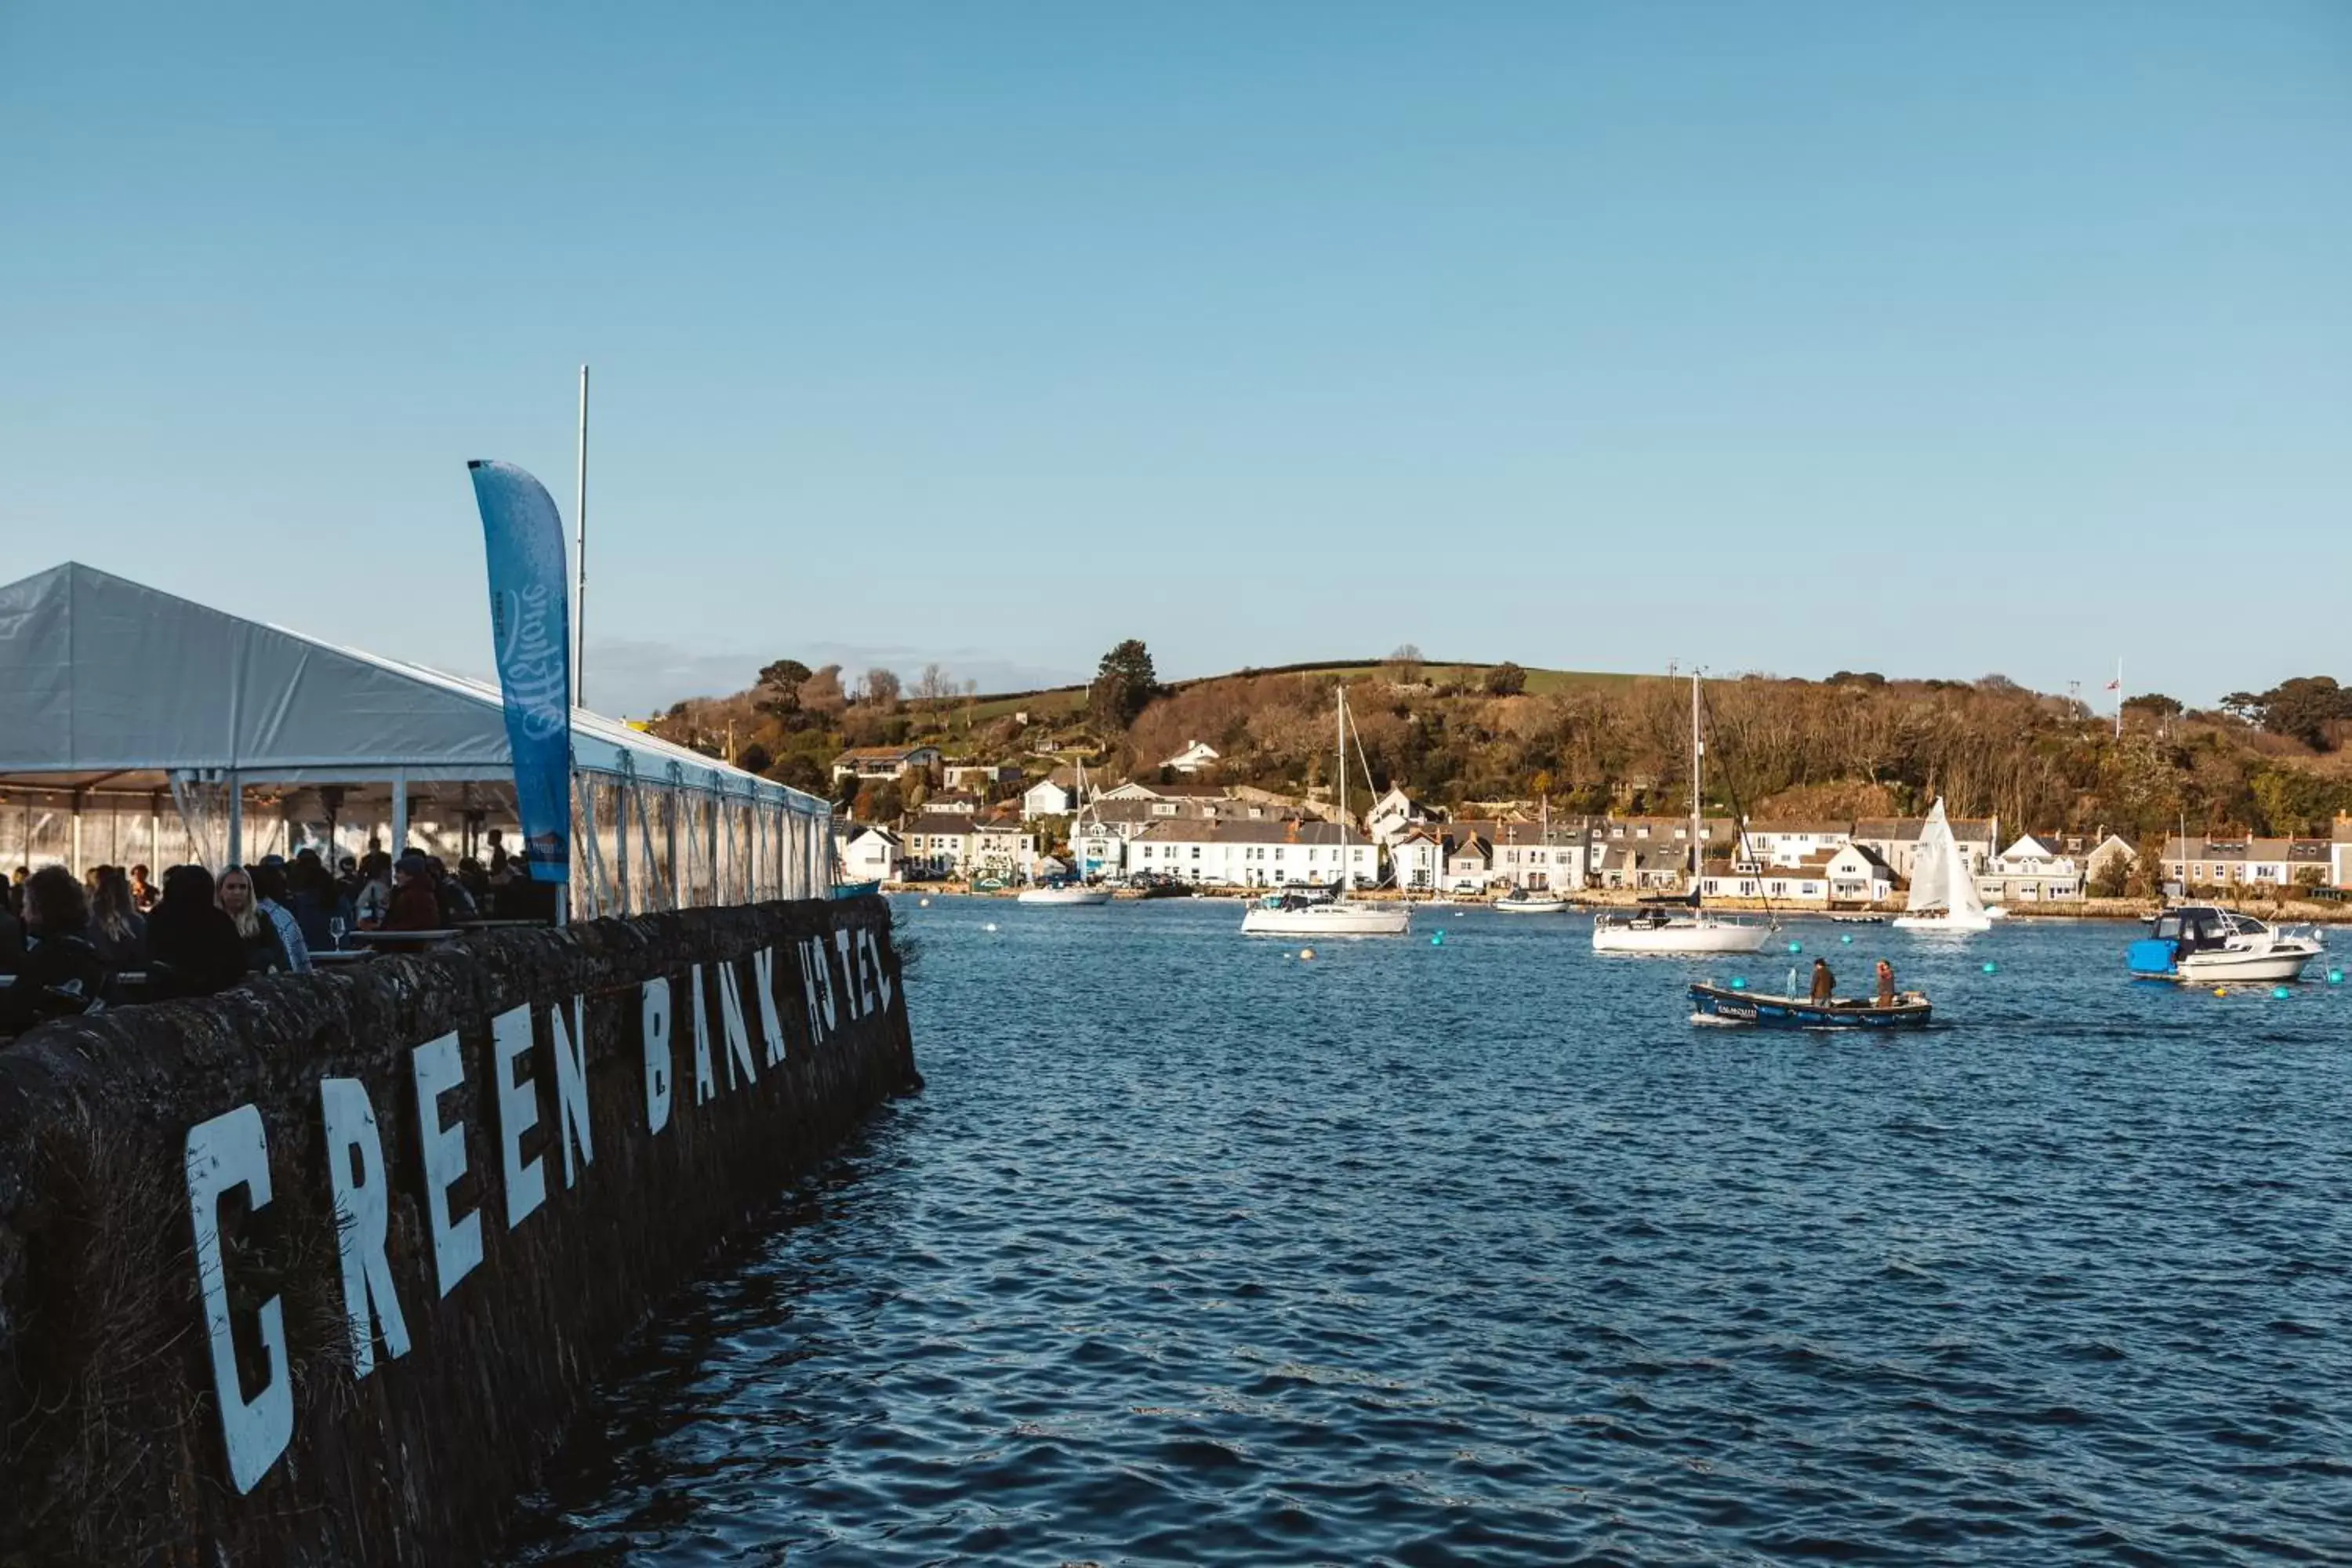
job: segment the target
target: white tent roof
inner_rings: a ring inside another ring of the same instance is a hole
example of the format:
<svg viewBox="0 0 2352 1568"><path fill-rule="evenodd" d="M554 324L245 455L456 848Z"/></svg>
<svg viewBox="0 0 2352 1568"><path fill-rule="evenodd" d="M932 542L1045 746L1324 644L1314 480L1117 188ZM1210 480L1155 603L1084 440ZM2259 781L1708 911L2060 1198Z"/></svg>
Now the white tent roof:
<svg viewBox="0 0 2352 1568"><path fill-rule="evenodd" d="M301 784L383 780L396 767L413 779L501 781L512 777L500 696L495 685L351 649L193 603L71 562L0 588L0 779L23 784L92 783L105 775L180 769L232 770L249 781ZM830 805L584 710L573 710L573 751L578 768L761 798L822 815Z"/></svg>

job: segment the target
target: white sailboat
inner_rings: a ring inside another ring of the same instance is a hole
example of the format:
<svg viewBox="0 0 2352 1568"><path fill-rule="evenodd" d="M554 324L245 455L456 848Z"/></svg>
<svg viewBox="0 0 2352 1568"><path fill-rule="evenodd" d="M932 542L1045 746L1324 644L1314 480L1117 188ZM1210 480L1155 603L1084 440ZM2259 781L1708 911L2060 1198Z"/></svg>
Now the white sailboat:
<svg viewBox="0 0 2352 1568"><path fill-rule="evenodd" d="M1750 953L1759 952L1775 933L1770 921L1742 921L1711 912L1700 906L1705 846L1701 790L1700 678L1696 671L1692 676L1691 740L1690 912L1685 914L1653 910L1628 916L1603 915L1596 917L1592 940L1595 952L1664 955Z"/></svg>
<svg viewBox="0 0 2352 1568"><path fill-rule="evenodd" d="M1291 937L1402 935L1410 931L1411 907L1405 903L1372 904L1350 902L1347 897L1349 876L1346 799L1348 718L1343 687L1338 692L1338 797L1340 847L1340 868L1335 892L1328 901L1312 901L1288 897L1254 906L1245 912L1242 933Z"/></svg>
<svg viewBox="0 0 2352 1568"><path fill-rule="evenodd" d="M1074 879L1057 884L1036 885L1034 863L1029 871L1030 883L1017 894L1017 903L1053 906L1102 905L1110 902L1114 891L1108 887L1089 887L1084 880L1085 867L1078 847L1087 800L1086 773L1082 761L1076 763L1077 805L1070 831Z"/></svg>
<svg viewBox="0 0 2352 1568"><path fill-rule="evenodd" d="M1950 828L1941 796L1935 801L1914 856L1906 912L1892 921L1894 928L1916 931L1966 934L1989 931L1993 921L1980 900L1971 868Z"/></svg>

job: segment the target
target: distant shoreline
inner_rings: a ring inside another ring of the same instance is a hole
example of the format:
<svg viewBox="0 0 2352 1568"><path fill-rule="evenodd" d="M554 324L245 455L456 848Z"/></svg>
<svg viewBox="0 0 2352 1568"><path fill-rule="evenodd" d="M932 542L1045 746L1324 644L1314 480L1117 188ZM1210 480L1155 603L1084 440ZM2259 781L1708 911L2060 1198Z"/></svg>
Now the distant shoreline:
<svg viewBox="0 0 2352 1568"><path fill-rule="evenodd" d="M2021 903L2003 906L2011 919L2021 921L2077 921L2143 923L2157 906L2143 899L2091 899L2069 903ZM2212 900L2217 907L2230 909L2274 924L2301 925L2352 925L2352 907L2296 900L2282 905ZM1906 912L1903 904L1842 905L1833 908L1807 904L1774 903L1768 911L1786 918L1832 921L1839 917L1889 919ZM956 881L885 882L884 893L1013 899L1020 889L1011 885L992 892L975 892L967 883ZM1573 911L1640 908L1645 896L1620 889L1583 889L1565 895ZM1247 900L1283 890L1268 887L1202 887L1196 890L1202 898ZM1428 903L1426 895L1402 893L1391 888L1351 891L1349 898L1369 902ZM1765 913L1769 908L1762 900L1709 900L1706 907L1727 912ZM1493 903L1493 895L1482 893L1451 897L1445 908L1470 909ZM1115 896L1121 901L1144 901L1141 893L1119 889Z"/></svg>

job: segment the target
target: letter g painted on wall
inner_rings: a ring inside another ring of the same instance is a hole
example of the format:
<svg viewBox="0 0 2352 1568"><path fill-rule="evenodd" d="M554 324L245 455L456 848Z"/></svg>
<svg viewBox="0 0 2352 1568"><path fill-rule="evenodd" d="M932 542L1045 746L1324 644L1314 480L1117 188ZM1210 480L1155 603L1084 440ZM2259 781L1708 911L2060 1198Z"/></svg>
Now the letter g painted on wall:
<svg viewBox="0 0 2352 1568"><path fill-rule="evenodd" d="M216 1395L232 1479L239 1493L249 1493L286 1448L292 1434L293 1410L282 1297L271 1296L258 1310L259 1336L268 1378L264 1387L248 1402L242 1394L219 1227L219 1207L224 1195L243 1185L252 1210L267 1207L272 1196L266 1135L258 1108L250 1102L188 1130L184 1157L187 1194L194 1236L194 1251Z"/></svg>

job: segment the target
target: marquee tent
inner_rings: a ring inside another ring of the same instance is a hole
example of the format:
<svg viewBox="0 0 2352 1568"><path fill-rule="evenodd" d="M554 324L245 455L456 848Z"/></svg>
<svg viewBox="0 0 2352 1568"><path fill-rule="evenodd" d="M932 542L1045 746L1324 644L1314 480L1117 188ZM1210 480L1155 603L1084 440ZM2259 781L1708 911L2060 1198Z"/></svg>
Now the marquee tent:
<svg viewBox="0 0 2352 1568"><path fill-rule="evenodd" d="M13 864L37 859L228 863L309 843L346 852L368 841L461 853L490 825L514 831L511 769L497 686L352 649L207 607L72 562L0 588L0 853ZM823 895L833 868L829 803L578 708L573 710L573 907L580 913L635 911L688 904Z"/></svg>

